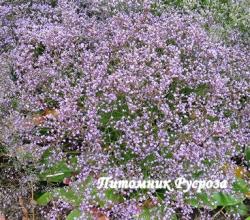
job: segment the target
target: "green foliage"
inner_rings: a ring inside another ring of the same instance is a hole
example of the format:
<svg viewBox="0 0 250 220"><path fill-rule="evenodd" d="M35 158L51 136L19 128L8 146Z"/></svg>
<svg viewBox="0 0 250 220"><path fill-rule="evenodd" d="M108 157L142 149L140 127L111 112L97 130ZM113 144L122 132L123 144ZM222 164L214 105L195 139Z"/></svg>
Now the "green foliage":
<svg viewBox="0 0 250 220"><path fill-rule="evenodd" d="M81 213L79 209L76 209L72 210L66 218L66 220L76 220L80 217Z"/></svg>
<svg viewBox="0 0 250 220"><path fill-rule="evenodd" d="M209 91L209 85L205 83L201 84L200 84L195 88L194 92L199 96L205 96Z"/></svg>
<svg viewBox="0 0 250 220"><path fill-rule="evenodd" d="M123 164L129 161L134 159L136 156L136 154L130 149L124 149L124 151L122 153L123 163L122 161Z"/></svg>
<svg viewBox="0 0 250 220"><path fill-rule="evenodd" d="M245 157L248 162L250 162L250 147L247 147L245 151Z"/></svg>
<svg viewBox="0 0 250 220"><path fill-rule="evenodd" d="M45 46L41 43L39 43L36 47L34 51L34 56L37 58L44 53L45 49Z"/></svg>
<svg viewBox="0 0 250 220"><path fill-rule="evenodd" d="M50 148L49 148L45 150L42 155L40 159L40 163L43 164L48 164L49 160L49 156L50 157L52 153L52 149Z"/></svg>
<svg viewBox="0 0 250 220"><path fill-rule="evenodd" d="M79 108L83 108L84 106L85 99L85 95L83 95L79 97L77 101L77 104Z"/></svg>
<svg viewBox="0 0 250 220"><path fill-rule="evenodd" d="M116 193L114 189L107 189L105 192L106 199L111 201L119 203L119 202L123 202L123 200L124 200L122 196L117 193Z"/></svg>
<svg viewBox="0 0 250 220"><path fill-rule="evenodd" d="M211 25L205 24L205 28L212 34L214 34L227 41L229 35L232 30L238 30L242 33L242 37L248 39L250 32L250 28L249 23L250 15L248 11L250 5L249 1L243 0L244 1L221 0L196 0L192 1L184 0L162 0L162 4L168 7L173 7L181 9L193 10L199 13L203 16L208 17L212 16L216 24L222 28L214 30ZM154 8L155 12L158 8Z"/></svg>
<svg viewBox="0 0 250 220"><path fill-rule="evenodd" d="M13 98L11 102L11 105L12 109L17 110L19 103L17 98Z"/></svg>
<svg viewBox="0 0 250 220"><path fill-rule="evenodd" d="M39 175L39 176L42 181L53 182L62 182L64 178L69 177L72 175L73 170L70 169L67 165L65 161L62 161L58 162L51 167L49 167Z"/></svg>
<svg viewBox="0 0 250 220"><path fill-rule="evenodd" d="M209 207L213 209L217 207L216 206L214 203L214 200L205 193L197 193L196 195L190 198L186 199L186 203L191 205L196 208L198 208Z"/></svg>
<svg viewBox="0 0 250 220"><path fill-rule="evenodd" d="M141 162L141 167L143 171L143 174L145 178L149 177L151 168L152 166L152 162L153 164L155 160L155 156L153 153L149 155L144 158Z"/></svg>
<svg viewBox="0 0 250 220"><path fill-rule="evenodd" d="M68 187L63 187L65 188L61 188L55 189L53 193L54 197L57 197L61 199L70 203L71 205L78 206L80 205L82 199L80 195L76 193L71 189Z"/></svg>
<svg viewBox="0 0 250 220"><path fill-rule="evenodd" d="M138 219L143 220L151 220L151 216L150 209L148 208L144 208L138 218Z"/></svg>
<svg viewBox="0 0 250 220"><path fill-rule="evenodd" d="M228 118L231 116L232 116L233 112L231 110L227 109L225 110L224 111L224 116Z"/></svg>
<svg viewBox="0 0 250 220"><path fill-rule="evenodd" d="M216 193L212 196L212 199L216 202L214 203L218 206L231 206L236 205L240 203L245 199L241 198L236 198L228 194L220 192Z"/></svg>
<svg viewBox="0 0 250 220"><path fill-rule="evenodd" d="M240 205L244 201L244 197L242 196L241 196L237 198L225 193L221 192L216 192L218 193L215 193L210 196L208 194L204 193L197 193L196 195L186 199L186 203L196 208L200 208L209 207L212 209L214 209L220 206L227 207L229 207L229 209L234 209L236 205L237 206Z"/></svg>
<svg viewBox="0 0 250 220"><path fill-rule="evenodd" d="M38 129L40 130L38 131L40 135L48 135L50 130L50 128L44 127Z"/></svg>
<svg viewBox="0 0 250 220"><path fill-rule="evenodd" d="M58 108L59 104L58 101L56 101L49 97L46 97L48 98L44 98L46 99L44 100L48 108L53 108L51 109L55 108Z"/></svg>
<svg viewBox="0 0 250 220"><path fill-rule="evenodd" d="M119 139L122 134L122 132L114 128L113 123L114 123L120 120L124 117L128 117L129 115L129 109L126 103L126 99L123 95L119 95L117 99L111 103L112 109L111 111L107 112L100 112L100 123L101 125L100 129L103 133L103 136L105 144L110 144L115 142L119 140ZM101 111L108 107L105 105L103 105Z"/></svg>
<svg viewBox="0 0 250 220"><path fill-rule="evenodd" d="M211 122L219 121L219 120L218 116L215 116L207 115L207 119Z"/></svg>
<svg viewBox="0 0 250 220"><path fill-rule="evenodd" d="M144 207L141 212L136 219L139 220L158 220L158 215L163 213L163 206L159 207L156 206L151 208Z"/></svg>
<svg viewBox="0 0 250 220"><path fill-rule="evenodd" d="M241 179L237 179L237 181L233 183L233 187L234 191L237 191L242 193L246 193L250 191L250 186L245 180Z"/></svg>
<svg viewBox="0 0 250 220"><path fill-rule="evenodd" d="M112 109L112 111L107 112L103 112L99 115L101 116L100 123L104 126L108 124L113 121L118 121L122 119L122 117L127 117L129 114L129 109L126 103L126 101L125 97L121 95L121 96L118 97L117 100L116 100L111 103ZM103 106L104 108L106 107L104 106Z"/></svg>
<svg viewBox="0 0 250 220"><path fill-rule="evenodd" d="M115 72L118 67L119 63L120 63L120 59L118 58L113 58L115 59L111 59L109 63L107 68L107 72L109 75Z"/></svg>
<svg viewBox="0 0 250 220"><path fill-rule="evenodd" d="M119 139L122 134L122 132L112 127L105 127L107 128L103 128L100 130L104 132L104 141L106 144L113 143L119 140Z"/></svg>
<svg viewBox="0 0 250 220"><path fill-rule="evenodd" d="M51 5L52 7L56 7L58 3L58 1L56 0L51 0Z"/></svg>
<svg viewBox="0 0 250 220"><path fill-rule="evenodd" d="M247 216L248 214L249 208L250 207L246 205L242 202L243 203L236 204L238 205L230 206L225 207L226 211L229 213L240 214L242 216Z"/></svg>
<svg viewBox="0 0 250 220"><path fill-rule="evenodd" d="M39 197L36 199L36 203L39 205L43 205L42 206L46 205L52 200L53 196L51 192L46 192L44 193Z"/></svg>

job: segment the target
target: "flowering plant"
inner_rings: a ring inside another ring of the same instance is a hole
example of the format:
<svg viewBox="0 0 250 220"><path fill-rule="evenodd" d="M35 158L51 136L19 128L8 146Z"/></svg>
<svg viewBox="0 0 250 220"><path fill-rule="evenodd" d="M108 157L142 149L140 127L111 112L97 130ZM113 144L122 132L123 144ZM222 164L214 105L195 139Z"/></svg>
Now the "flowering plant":
<svg viewBox="0 0 250 220"><path fill-rule="evenodd" d="M249 153L247 146L249 139L248 135L249 97L249 46L240 41L236 44L226 44L221 40L216 40L205 30L210 21L197 13L172 9L164 10L157 16L152 9L153 1L117 1L117 3L106 2L70 2L61 0L43 4L34 2L30 4L2 4L0 17L3 28L0 36L2 48L0 65L2 82L0 102L2 107L2 113L0 139L6 153L24 168L25 184L32 182L32 201L36 201L41 218L55 219L59 216L69 219L127 219L173 219L177 218L192 219L199 213L199 218L208 219L214 213L210 211L222 206L227 209L227 214L238 218L240 213L235 212L235 207L248 208L244 202L249 193L247 181L249 175L246 170ZM228 181L229 187L221 191L215 189L207 188L198 193L193 190L186 192L181 191L126 189L97 189L97 183L99 178L104 176L132 179L176 179L180 176L190 180L201 179ZM28 195L30 191L26 189L22 196Z"/></svg>

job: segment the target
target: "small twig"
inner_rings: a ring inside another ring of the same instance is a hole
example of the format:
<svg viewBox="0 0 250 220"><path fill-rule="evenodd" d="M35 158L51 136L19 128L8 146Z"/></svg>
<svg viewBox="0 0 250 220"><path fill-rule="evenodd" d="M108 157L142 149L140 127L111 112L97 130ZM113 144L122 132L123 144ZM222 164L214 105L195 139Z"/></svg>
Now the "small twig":
<svg viewBox="0 0 250 220"><path fill-rule="evenodd" d="M28 210L24 207L24 203L22 197L19 197L19 203L23 213L23 218L21 219L25 220L29 220L29 215Z"/></svg>
<svg viewBox="0 0 250 220"><path fill-rule="evenodd" d="M31 204L32 202L32 220L35 220L34 204L34 192L33 183L31 180L31 198L32 196L31 200L32 198Z"/></svg>
<svg viewBox="0 0 250 220"><path fill-rule="evenodd" d="M216 216L217 216L221 213L224 208L224 205L217 213L216 212L214 216L212 216L212 220L214 220ZM223 214L224 214L224 213L223 212Z"/></svg>

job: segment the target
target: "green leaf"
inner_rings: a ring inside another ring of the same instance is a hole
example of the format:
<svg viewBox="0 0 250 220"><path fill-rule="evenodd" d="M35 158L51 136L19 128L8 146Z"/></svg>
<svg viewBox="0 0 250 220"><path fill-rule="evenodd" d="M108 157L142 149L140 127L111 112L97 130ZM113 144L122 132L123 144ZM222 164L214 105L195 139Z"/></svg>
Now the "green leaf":
<svg viewBox="0 0 250 220"><path fill-rule="evenodd" d="M77 106L81 108L84 108L85 100L86 99L85 95L81 96L80 96L77 101Z"/></svg>
<svg viewBox="0 0 250 220"><path fill-rule="evenodd" d="M48 97L44 99L44 102L47 104L48 108L53 108L51 109L55 108L58 108L59 104L59 102L55 100L51 99L53 98Z"/></svg>
<svg viewBox="0 0 250 220"><path fill-rule="evenodd" d="M11 102L11 106L15 111L17 108L19 103L17 98L14 98Z"/></svg>
<svg viewBox="0 0 250 220"><path fill-rule="evenodd" d="M54 167L49 168L42 173L40 175L40 179L44 181L53 182L62 182L65 177L70 177L72 173L72 170L69 169L65 161L61 161L57 163L53 166Z"/></svg>
<svg viewBox="0 0 250 220"><path fill-rule="evenodd" d="M141 161L141 166L143 173L143 174L145 178L149 176L150 175L150 171L152 166L152 161L153 163L155 159L155 155L153 153L149 155L145 157L146 158Z"/></svg>
<svg viewBox="0 0 250 220"><path fill-rule="evenodd" d="M149 208L144 208L140 215L139 214L139 219L144 220L151 220L151 217Z"/></svg>
<svg viewBox="0 0 250 220"><path fill-rule="evenodd" d="M250 147L247 147L245 151L245 156L246 160L250 162Z"/></svg>
<svg viewBox="0 0 250 220"><path fill-rule="evenodd" d="M226 110L225 110L223 114L224 114L225 118L226 116L227 118L232 116L233 112L228 109Z"/></svg>
<svg viewBox="0 0 250 220"><path fill-rule="evenodd" d="M72 210L66 218L66 220L75 220L79 218L81 214L80 210L79 209L75 209L73 210Z"/></svg>
<svg viewBox="0 0 250 220"><path fill-rule="evenodd" d="M181 93L185 95L190 95L194 90L191 88L187 86L185 87L184 88L180 90L180 94Z"/></svg>
<svg viewBox="0 0 250 220"><path fill-rule="evenodd" d="M98 205L101 207L104 207L106 202L102 199L99 198L98 194L98 190L99 189L95 188L90 189L93 190L91 192L92 198L95 198L95 202L99 204Z"/></svg>
<svg viewBox="0 0 250 220"><path fill-rule="evenodd" d="M39 132L40 135L48 135L50 131L50 128L44 127L42 128L40 128L38 132Z"/></svg>
<svg viewBox="0 0 250 220"><path fill-rule="evenodd" d="M58 197L64 200L65 201L66 201L75 206L79 206L81 202L82 199L81 196L77 195L73 190L67 187L64 188L56 189L53 194L56 197Z"/></svg>
<svg viewBox="0 0 250 220"><path fill-rule="evenodd" d="M39 43L35 49L34 52L35 57L37 58L44 53L45 49L46 49L44 45L41 43Z"/></svg>
<svg viewBox="0 0 250 220"><path fill-rule="evenodd" d="M246 220L250 220L250 216L246 218Z"/></svg>
<svg viewBox="0 0 250 220"><path fill-rule="evenodd" d="M43 206L48 204L51 200L53 198L51 193L50 192L46 192L41 195L41 196L36 199L37 204L39 205L43 205Z"/></svg>
<svg viewBox="0 0 250 220"><path fill-rule="evenodd" d="M242 202L242 203L235 205L236 206L231 206L225 207L227 212L229 213L232 212L230 213L240 214L242 216L246 216L248 213L249 207Z"/></svg>
<svg viewBox="0 0 250 220"><path fill-rule="evenodd" d="M249 184L245 183L247 182L242 179L238 179L237 181L233 183L233 189L236 191L243 192L241 193L246 193L250 191L250 188Z"/></svg>
<svg viewBox="0 0 250 220"><path fill-rule="evenodd" d="M177 45L177 44L175 40L176 39L167 39L166 42L167 45Z"/></svg>
<svg viewBox="0 0 250 220"><path fill-rule="evenodd" d="M217 206L232 206L240 203L245 199L238 199L228 194L227 194L221 192L213 194L212 199L214 199L215 202Z"/></svg>
<svg viewBox="0 0 250 220"><path fill-rule="evenodd" d="M104 127L106 128L101 128L101 129L103 132L103 137L106 144L114 143L114 142L118 141L122 134L122 132L112 127Z"/></svg>
<svg viewBox="0 0 250 220"><path fill-rule="evenodd" d="M129 114L129 110L128 105L127 105L125 96L121 95L119 96L118 96L116 100L111 103L112 107L113 108L111 112L103 112L100 114L101 118L100 117L100 122L103 126L107 126L107 124L108 124L112 121L118 121L123 117L127 117ZM111 116L112 116L112 120L111 120Z"/></svg>
<svg viewBox="0 0 250 220"><path fill-rule="evenodd" d="M111 59L109 63L107 68L107 72L109 75L115 72L118 67L120 63L120 59L118 58L113 58L115 59Z"/></svg>
<svg viewBox="0 0 250 220"><path fill-rule="evenodd" d="M219 121L219 118L217 116L213 116L209 115L208 114L207 119L212 122Z"/></svg>
<svg viewBox="0 0 250 220"><path fill-rule="evenodd" d="M204 96L208 93L209 89L209 85L204 83L203 84L199 84L195 90L195 93L199 96Z"/></svg>
<svg viewBox="0 0 250 220"><path fill-rule="evenodd" d="M199 202L203 208L205 204L207 206L208 206L212 208L216 208L216 207L213 203L212 199L205 193L198 193L197 196L198 200L199 198Z"/></svg>
<svg viewBox="0 0 250 220"><path fill-rule="evenodd" d="M189 198L191 199L187 199L186 202L188 204L196 208L199 207L199 203L197 198Z"/></svg>
<svg viewBox="0 0 250 220"><path fill-rule="evenodd" d="M216 207L213 203L212 199L205 193L197 193L194 197L187 199L186 202L192 206L198 208L203 208L208 206L208 207L212 208L216 208Z"/></svg>
<svg viewBox="0 0 250 220"><path fill-rule="evenodd" d="M43 165L44 164L48 163L49 159L50 154L51 156L52 150L49 148L45 150L42 155L40 161Z"/></svg>
<svg viewBox="0 0 250 220"><path fill-rule="evenodd" d="M105 195L107 199L112 201L115 202L121 202L123 201L123 197L114 191L114 189L108 189L105 191Z"/></svg>
<svg viewBox="0 0 250 220"><path fill-rule="evenodd" d="M145 220L158 220L158 217L155 216L163 216L164 214L164 205L160 205L162 206L157 206L150 208L144 207L139 215L137 215L137 218L134 219Z"/></svg>

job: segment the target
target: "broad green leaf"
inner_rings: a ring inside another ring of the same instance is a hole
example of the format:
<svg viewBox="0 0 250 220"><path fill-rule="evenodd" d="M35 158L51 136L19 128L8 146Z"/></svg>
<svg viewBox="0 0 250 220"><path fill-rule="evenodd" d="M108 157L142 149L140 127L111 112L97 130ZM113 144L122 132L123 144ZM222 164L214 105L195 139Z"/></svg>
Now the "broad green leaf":
<svg viewBox="0 0 250 220"><path fill-rule="evenodd" d="M45 49L46 49L44 45L41 43L39 43L34 50L34 56L37 58L44 53Z"/></svg>
<svg viewBox="0 0 250 220"><path fill-rule="evenodd" d="M122 154L123 161L122 162L123 164L135 158L136 156L136 154L130 149L126 149Z"/></svg>
<svg viewBox="0 0 250 220"><path fill-rule="evenodd" d="M246 160L250 162L250 147L247 147L245 151L245 156Z"/></svg>
<svg viewBox="0 0 250 220"><path fill-rule="evenodd" d="M213 194L212 198L215 202L217 206L232 206L240 203L245 199L239 198L241 199L238 199L230 195L225 193L220 192L218 193Z"/></svg>
<svg viewBox="0 0 250 220"><path fill-rule="evenodd" d="M53 182L62 182L65 177L70 177L72 173L72 170L68 168L68 167L65 161L61 161L57 163L52 167L47 169L42 173L40 175L40 179L44 181Z"/></svg>
<svg viewBox="0 0 250 220"><path fill-rule="evenodd" d="M228 109L224 111L224 116L228 118L229 117L234 113L230 110Z"/></svg>
<svg viewBox="0 0 250 220"><path fill-rule="evenodd" d="M199 193L197 194L197 198L198 198L201 205L202 206L204 207L204 205L208 206L212 208L216 208L216 207L213 203L212 199L205 193Z"/></svg>
<svg viewBox="0 0 250 220"><path fill-rule="evenodd" d="M147 156L146 157L146 158L141 161L141 167L145 178L149 176L151 168L152 163L155 159L155 155L153 153Z"/></svg>
<svg viewBox="0 0 250 220"><path fill-rule="evenodd" d="M204 172L202 171L198 171L198 170L194 172L193 172L192 176L195 180L196 179L203 175Z"/></svg>
<svg viewBox="0 0 250 220"><path fill-rule="evenodd" d="M72 210L66 218L66 220L77 220L80 216L81 214L79 209L76 209Z"/></svg>
<svg viewBox="0 0 250 220"><path fill-rule="evenodd" d="M144 207L141 211L141 212L137 217L136 219L141 220L158 220L158 217L155 217L161 215L163 216L164 214L164 207L163 205L159 207L157 206L155 206L151 208L148 208Z"/></svg>
<svg viewBox="0 0 250 220"><path fill-rule="evenodd" d="M242 216L246 216L248 213L249 207L242 202L242 203L232 206L229 206L225 207L227 212L229 213L229 212L237 214L240 214Z"/></svg>
<svg viewBox="0 0 250 220"><path fill-rule="evenodd" d="M40 162L44 164L47 163L48 163L49 157L50 156L52 152L51 148L47 148L49 149L46 149L43 153L41 157Z"/></svg>
<svg viewBox="0 0 250 220"><path fill-rule="evenodd" d="M250 187L248 183L247 185L247 182L242 179L237 179L237 181L233 183L233 189L236 191L243 192L241 193L246 193L250 191Z"/></svg>
<svg viewBox="0 0 250 220"><path fill-rule="evenodd" d="M41 127L43 128L40 128L38 132L39 132L40 135L48 135L50 130L50 128L45 127Z"/></svg>
<svg viewBox="0 0 250 220"><path fill-rule="evenodd" d="M36 199L37 204L40 205L46 205L51 201L53 197L51 193L50 192L46 192L44 193L39 197Z"/></svg>
<svg viewBox="0 0 250 220"><path fill-rule="evenodd" d="M176 214L174 214L171 216L171 220L178 220L178 218Z"/></svg>
<svg viewBox="0 0 250 220"><path fill-rule="evenodd" d="M185 95L189 95L193 92L195 91L190 87L187 86L185 87L184 88L180 90L180 94L181 93Z"/></svg>
<svg viewBox="0 0 250 220"><path fill-rule="evenodd" d="M219 118L216 116L207 115L207 119L212 122L219 121Z"/></svg>
<svg viewBox="0 0 250 220"><path fill-rule="evenodd" d="M111 117L112 117L112 121L118 121L123 117L127 117L129 114L129 110L128 106L126 102L125 96L121 95L117 97L117 100L116 100L111 103L113 108L112 112L104 112L100 114L101 118L100 119L101 124L104 126L106 126L111 121Z"/></svg>
<svg viewBox="0 0 250 220"><path fill-rule="evenodd" d="M205 193L198 193L192 198L190 198L186 200L187 203L196 208L202 208L207 207L207 206L212 208L216 208L216 207L213 203L212 199L208 197L209 196Z"/></svg>
<svg viewBox="0 0 250 220"><path fill-rule="evenodd" d="M188 204L196 208L199 207L199 203L197 198L189 198L191 199L187 199L186 202Z"/></svg>
<svg viewBox="0 0 250 220"><path fill-rule="evenodd" d="M112 201L115 202L121 202L123 201L123 197L114 191L114 189L108 189L105 191L105 195L107 199Z"/></svg>
<svg viewBox="0 0 250 220"><path fill-rule="evenodd" d="M79 206L81 202L82 198L81 195L77 195L73 190L67 187L64 188L56 189L53 194L56 197L58 197L64 200L65 201L66 201L75 206Z"/></svg>
<svg viewBox="0 0 250 220"><path fill-rule="evenodd" d="M107 73L110 75L115 72L118 67L120 63L120 59L118 58L113 58L115 59L111 59L108 65L107 69Z"/></svg>
<svg viewBox="0 0 250 220"><path fill-rule="evenodd" d="M196 87L195 92L198 96L204 96L208 93L209 89L209 85L204 83L205 84L200 84Z"/></svg>
<svg viewBox="0 0 250 220"><path fill-rule="evenodd" d="M102 199L99 198L98 194L98 190L96 188L92 188L92 193L91 191L92 198L95 198L95 202L97 202L98 203L100 207L104 207L106 202Z"/></svg>
<svg viewBox="0 0 250 220"><path fill-rule="evenodd" d="M140 220L151 220L150 209L148 208L144 208L138 218Z"/></svg>

